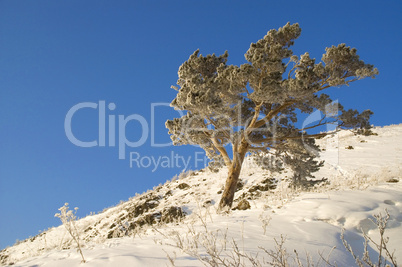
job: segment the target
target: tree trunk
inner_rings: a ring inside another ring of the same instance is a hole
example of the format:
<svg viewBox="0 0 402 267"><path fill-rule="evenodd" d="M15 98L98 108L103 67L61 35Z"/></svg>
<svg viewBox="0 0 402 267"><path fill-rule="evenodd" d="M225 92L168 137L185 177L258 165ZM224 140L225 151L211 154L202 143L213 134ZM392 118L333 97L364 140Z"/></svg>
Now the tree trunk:
<svg viewBox="0 0 402 267"><path fill-rule="evenodd" d="M233 160L228 172L228 177L226 180L225 186L219 205L218 212L227 212L232 206L233 201L237 186L238 181L242 166L247 150L247 144L241 144L239 151L234 153Z"/></svg>

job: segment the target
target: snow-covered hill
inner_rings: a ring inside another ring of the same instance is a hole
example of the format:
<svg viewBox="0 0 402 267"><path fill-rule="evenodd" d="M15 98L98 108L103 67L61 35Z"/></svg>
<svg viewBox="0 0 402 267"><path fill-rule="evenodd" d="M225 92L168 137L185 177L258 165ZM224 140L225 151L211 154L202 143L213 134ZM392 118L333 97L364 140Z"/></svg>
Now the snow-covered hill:
<svg viewBox="0 0 402 267"><path fill-rule="evenodd" d="M276 248L282 238L286 240L284 244L291 264L296 257L295 249L304 265L308 265L307 258L322 266L329 253L329 262L344 266L354 266L354 260L349 252L345 249L340 236L344 227L344 238L353 248L356 255L363 255L363 232L368 234L374 241L379 239L378 229L370 220L374 214L385 214L385 208L390 215L385 235L391 237L388 246L402 263L402 250L398 247L402 242L402 182L396 182L402 178L402 124L373 129L376 135L358 136L349 131L343 131L334 136L318 140L324 150L321 156L326 160L325 166L315 175L317 179L328 178L329 185L314 188L309 192L294 191L287 186L286 179L292 175L290 171L272 174L257 167L251 159L247 159L241 174L241 183L235 197L234 208L241 202L240 208L232 211L230 215L217 215L216 209L228 170L223 169L216 173L205 170L184 173L151 190L98 214L85 217L77 221L77 227L83 247L83 251L86 261L85 266L164 266L168 265L183 266L204 266L197 255L206 256L216 250L223 259L230 260L231 255L237 257L241 254L256 259L264 266L273 259L271 251L284 251ZM21 242L0 252L0 264L19 266L79 266L81 260L74 243L63 225L48 230L34 237ZM370 242L368 250L373 260L377 260L378 253ZM242 256L240 260L246 266L252 265L251 261ZM249 203L251 208L242 211Z"/></svg>

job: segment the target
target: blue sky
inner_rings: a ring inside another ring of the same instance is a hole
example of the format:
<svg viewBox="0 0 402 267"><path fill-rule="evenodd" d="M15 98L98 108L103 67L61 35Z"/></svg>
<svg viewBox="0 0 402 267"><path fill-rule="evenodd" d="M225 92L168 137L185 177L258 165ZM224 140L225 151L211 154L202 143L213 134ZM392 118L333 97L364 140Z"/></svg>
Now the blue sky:
<svg viewBox="0 0 402 267"><path fill-rule="evenodd" d="M197 147L152 147L151 142L151 124L156 144L168 143L170 139L164 126L165 120L178 116L177 112L163 104L172 102L176 92L169 87L176 83L178 68L198 47L204 55L212 53L220 54L229 51L229 64L242 64L249 45L263 37L268 30L286 25L287 21L300 23L303 32L292 50L299 55L307 51L318 60L328 46L344 43L357 48L362 59L376 66L381 74L375 79L366 79L329 92L347 108L370 109L375 112L372 123L378 126L401 123L401 93L399 60L401 59L402 35L400 14L402 7L401 1L338 1L334 2L320 1L257 1L122 1L85 0L53 1L49 0L23 1L0 0L0 249L13 244L16 239L24 239L52 226L61 224L53 215L67 201L71 207L79 206L78 216L82 217L92 212L97 212L164 182L182 170L184 166L159 168L153 172L152 166L146 168L130 167L129 152L142 158L145 165L154 157L191 158L191 168L195 169L195 152L203 152ZM97 109L83 108L75 113L72 120L72 131L77 139L84 141L98 141L99 108L105 100L106 132L109 128L109 116L116 119L116 143L118 139L118 120L133 115L136 119L126 124L126 138L135 141L145 137L145 143L137 148L126 147L126 160L120 159L118 144L110 146L107 133L105 145L86 148L76 146L67 138L64 125L66 115L71 108L80 103L98 104ZM143 126L139 121L146 121L150 132L142 137ZM155 106L152 113L152 103L163 103ZM110 103L114 103L114 110L108 108Z"/></svg>

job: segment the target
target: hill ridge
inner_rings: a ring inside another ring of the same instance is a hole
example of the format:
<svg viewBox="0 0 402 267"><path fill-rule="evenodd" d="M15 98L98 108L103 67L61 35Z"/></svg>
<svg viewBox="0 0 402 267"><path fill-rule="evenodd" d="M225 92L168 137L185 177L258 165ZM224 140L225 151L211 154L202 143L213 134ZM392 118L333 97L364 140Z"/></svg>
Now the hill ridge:
<svg viewBox="0 0 402 267"><path fill-rule="evenodd" d="M241 182L236 193L234 207L240 209L251 209L247 211L232 211L232 217L249 216L254 211L281 214L286 210L286 203L294 202L293 205L297 205L297 199L306 206L308 194L331 194L337 190L343 190L345 196L349 190L370 190L374 187L385 187L394 195L380 204L395 208L395 212L401 209L402 199L396 197L401 191L400 183L390 184L385 181L401 179L402 153L402 124L373 128L376 135L358 136L349 131L342 131L334 136L324 138L318 141L324 150L321 156L326 161L325 165L316 175L317 179L327 178L330 184L325 187L314 187L311 193L296 191L288 187L286 181L291 175L291 171L286 169L280 173L271 173L258 167L248 157L241 174ZM194 222L201 214L222 222L224 217L215 214L216 206L225 181L227 170L223 168L216 174L206 169L195 171L187 171L146 192L136 195L128 200L97 214L87 216L77 221L81 239L84 243L87 250L130 236L134 238L159 229L172 228ZM39 258L46 253L71 249L74 245L62 225L50 229L3 250L0 253L0 263L4 264L19 263L34 258ZM367 226L366 218L353 221L344 216L335 217L324 210L319 210L320 213L328 215L316 219L337 227L355 227L359 225L368 231L373 229ZM402 222L402 217L396 217L395 224ZM240 205L244 199L248 206ZM302 214L295 214L296 218L303 217ZM357 197L360 191L352 191ZM379 205L370 210L378 210ZM299 208L307 213L305 208ZM361 199L367 198L362 195Z"/></svg>

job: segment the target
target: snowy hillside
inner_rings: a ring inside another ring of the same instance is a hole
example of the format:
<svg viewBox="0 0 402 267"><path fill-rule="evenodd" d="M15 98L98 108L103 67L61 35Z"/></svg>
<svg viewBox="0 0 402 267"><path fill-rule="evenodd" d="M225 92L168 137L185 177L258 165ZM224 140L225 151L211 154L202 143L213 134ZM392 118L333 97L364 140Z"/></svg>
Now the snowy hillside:
<svg viewBox="0 0 402 267"><path fill-rule="evenodd" d="M316 186L309 192L295 191L288 187L286 181L291 175L290 171L272 174L257 167L251 159L247 159L241 174L241 182L235 196L234 210L228 215L217 215L216 210L227 172L226 168L215 174L206 170L184 173L162 185L98 214L85 217L76 222L86 263L82 265L76 246L63 225L48 230L34 237L21 242L0 252L0 264L18 266L203 266L202 257L206 260L239 261L246 266L252 266L251 258L263 266L272 264L276 252L286 252L291 266L297 265L297 257L303 265L325 266L324 257L332 264L340 266L355 266L355 260L342 244L341 233L344 228L344 238L352 247L356 255L362 256L364 247L363 232L375 241L379 240L379 232L372 220L375 213L385 215L385 208L390 215L385 233L390 239L387 245L391 252L395 249L395 258L402 262L402 208L402 182L398 182L402 177L402 124L373 129L376 135L358 136L347 130L318 141L324 150L321 156L326 161L324 166L316 175L316 179L327 178L329 183L320 187ZM378 258L378 252L370 241L368 251L375 262ZM282 237L284 241L283 249L276 248L281 242ZM214 258L210 255L219 255L219 259Z"/></svg>

